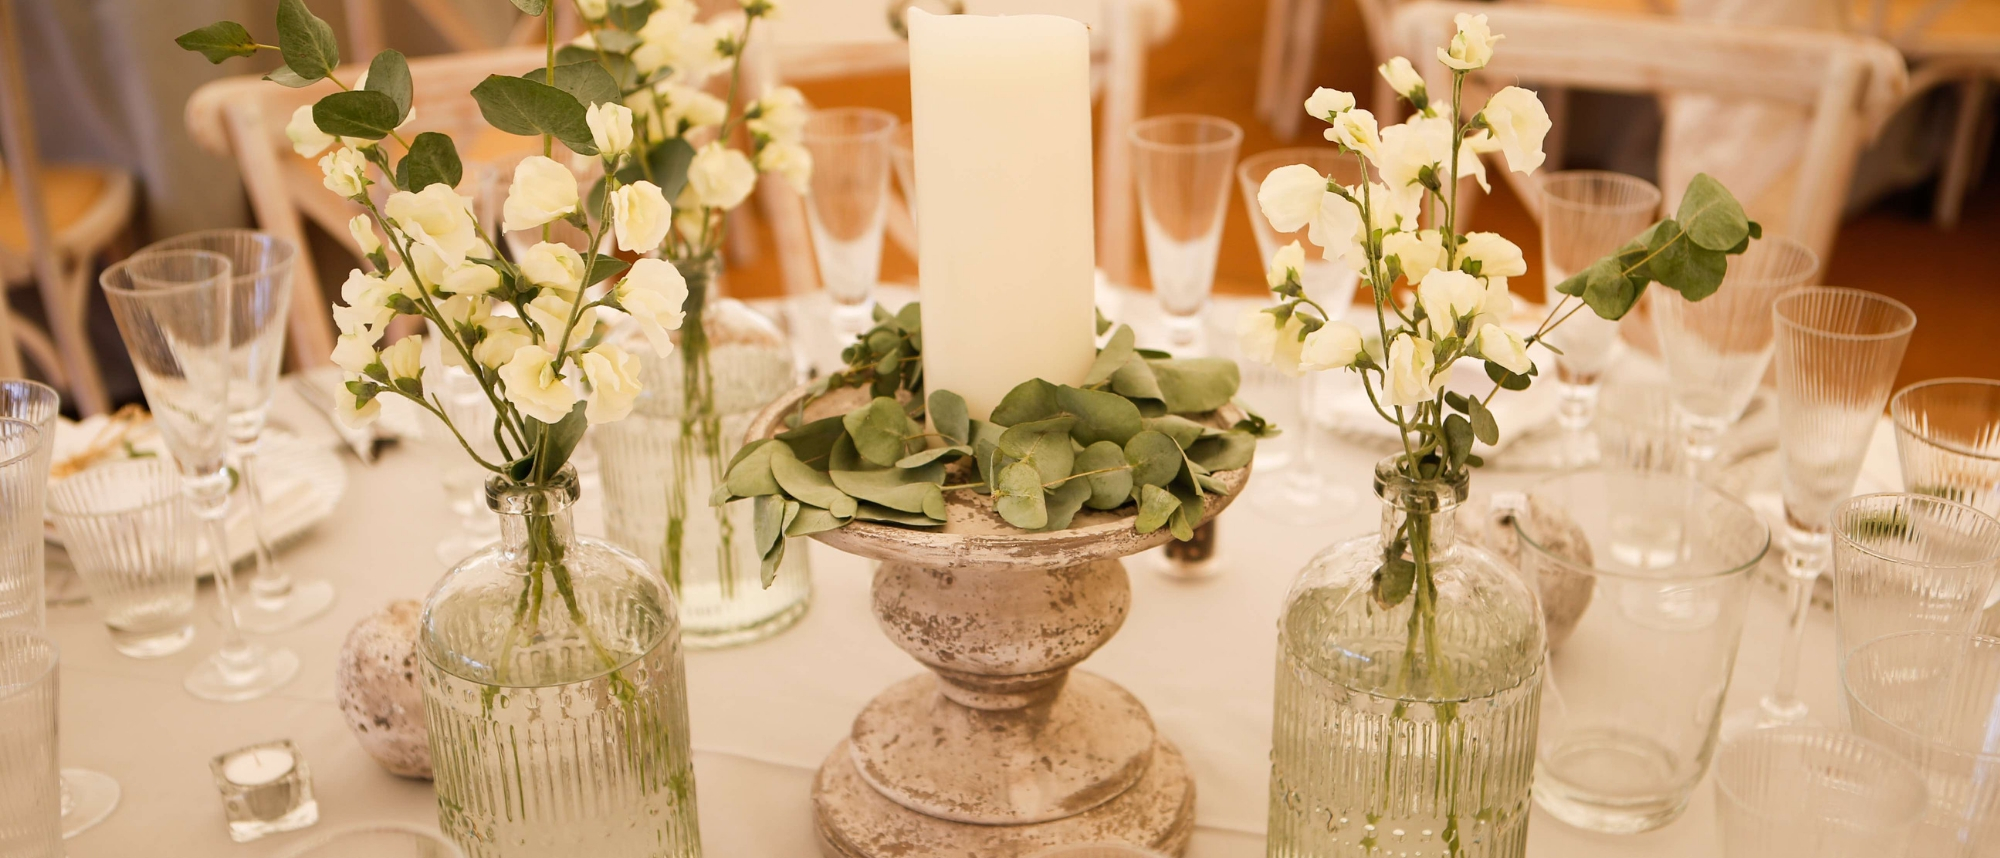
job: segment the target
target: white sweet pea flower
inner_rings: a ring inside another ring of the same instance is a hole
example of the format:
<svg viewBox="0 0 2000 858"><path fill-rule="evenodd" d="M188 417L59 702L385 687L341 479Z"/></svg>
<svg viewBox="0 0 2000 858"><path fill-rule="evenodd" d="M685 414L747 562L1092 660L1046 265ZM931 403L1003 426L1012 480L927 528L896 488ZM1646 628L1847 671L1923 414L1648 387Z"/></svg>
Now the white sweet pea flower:
<svg viewBox="0 0 2000 858"><path fill-rule="evenodd" d="M1275 290L1291 279L1302 279L1302 274L1306 259L1303 249L1295 239L1275 252L1267 270L1267 285Z"/></svg>
<svg viewBox="0 0 2000 858"><path fill-rule="evenodd" d="M1398 194L1412 194L1421 202L1422 192L1421 176L1426 166L1432 170L1439 188L1447 193L1452 177L1450 168L1453 126L1449 110L1440 110L1443 115L1436 117L1415 116L1403 124L1381 130L1381 156L1375 163L1389 187ZM1457 174L1474 176L1483 189L1491 191L1475 146L1465 145L1460 148Z"/></svg>
<svg viewBox="0 0 2000 858"><path fill-rule="evenodd" d="M1239 317L1237 328L1239 344L1245 361L1267 365L1272 364L1281 327L1273 315L1258 309L1248 309Z"/></svg>
<svg viewBox="0 0 2000 858"><path fill-rule="evenodd" d="M323 174L323 186L345 199L361 198L370 182L366 177L367 161L359 150L348 147L342 147L331 152L321 158L318 164Z"/></svg>
<svg viewBox="0 0 2000 858"><path fill-rule="evenodd" d="M402 338L381 351L379 358L389 378L394 381L407 379L421 381L422 375L422 335L410 335Z"/></svg>
<svg viewBox="0 0 2000 858"><path fill-rule="evenodd" d="M1301 363L1303 370L1314 371L1343 368L1351 366L1362 351L1363 345L1360 330L1355 326L1343 321L1333 320L1307 335L1301 353Z"/></svg>
<svg viewBox="0 0 2000 858"><path fill-rule="evenodd" d="M1351 268L1358 271L1366 266L1365 252L1361 244L1362 226L1362 213L1355 203L1338 193L1328 191L1323 194L1317 211L1308 226L1307 235L1309 241L1323 249L1322 257L1328 259L1340 259Z"/></svg>
<svg viewBox="0 0 2000 858"><path fill-rule="evenodd" d="M689 166L687 182L702 206L727 210L736 207L746 198L754 187L756 172L751 162L742 152L724 145L718 141L704 146L697 152Z"/></svg>
<svg viewBox="0 0 2000 858"><path fill-rule="evenodd" d="M1484 324L1498 324L1504 326L1513 314L1513 301L1506 277L1484 277L1483 296L1479 312L1468 325L1468 330L1476 330Z"/></svg>
<svg viewBox="0 0 2000 858"><path fill-rule="evenodd" d="M776 140L796 141L801 135L808 116L808 105L802 93L793 87L778 87L766 91L751 108L750 113L755 114L745 122L753 133L761 134Z"/></svg>
<svg viewBox="0 0 2000 858"><path fill-rule="evenodd" d="M1436 230L1400 231L1383 234L1382 251L1385 257L1395 257L1406 279L1410 282L1420 282L1434 270L1445 263L1446 253L1441 233Z"/></svg>
<svg viewBox="0 0 2000 858"><path fill-rule="evenodd" d="M1461 262L1480 262L1479 277L1507 277L1522 276L1528 273L1522 250L1515 244L1494 232L1474 232L1466 234L1459 248Z"/></svg>
<svg viewBox="0 0 2000 858"><path fill-rule="evenodd" d="M572 292L580 290L585 273L584 260L575 249L557 242L541 242L532 246L520 256L518 265L524 277L534 285Z"/></svg>
<svg viewBox="0 0 2000 858"><path fill-rule="evenodd" d="M692 2L669 2L662 4L649 16L637 34L641 44L630 54L634 64L640 72L649 75L661 68L671 66L678 72L690 42L706 33L690 33L701 26L694 22L698 11Z"/></svg>
<svg viewBox="0 0 2000 858"><path fill-rule="evenodd" d="M514 171L513 180L503 207L503 228L509 232L535 228L562 218L578 210L579 195L577 178L565 167L548 157L536 155L522 160Z"/></svg>
<svg viewBox="0 0 2000 858"><path fill-rule="evenodd" d="M593 142L603 157L610 158L624 152L632 147L634 138L633 111L624 104L608 103L591 104L586 111L586 123L591 133Z"/></svg>
<svg viewBox="0 0 2000 858"><path fill-rule="evenodd" d="M1449 68L1461 71L1477 70L1486 66L1490 61L1494 45L1502 36L1491 33L1486 14L1460 13L1454 17L1458 29L1447 48L1437 48L1437 58Z"/></svg>
<svg viewBox="0 0 2000 858"><path fill-rule="evenodd" d="M1370 111L1363 109L1354 109L1342 113L1331 120L1334 125L1323 133L1326 139L1340 144L1365 156L1372 164L1380 157L1381 139L1375 117Z"/></svg>
<svg viewBox="0 0 2000 858"><path fill-rule="evenodd" d="M580 298L554 292L545 292L525 306L526 315L542 333L544 347L552 351L564 345L564 327ZM595 328L597 312L596 307L587 307L577 314L576 322L569 330L567 345L573 347L587 339Z"/></svg>
<svg viewBox="0 0 2000 858"><path fill-rule="evenodd" d="M300 157L311 158L317 156L335 143L337 138L320 130L313 119L313 104L302 105L295 110L285 128L285 132L295 151Z"/></svg>
<svg viewBox="0 0 2000 858"><path fill-rule="evenodd" d="M1302 361L1305 332L1303 323L1298 315L1294 313L1277 333L1270 362L1273 367L1288 377L1297 377L1303 374L1305 368Z"/></svg>
<svg viewBox="0 0 2000 858"><path fill-rule="evenodd" d="M1305 111L1312 117L1331 123L1335 116L1355 108L1356 104L1355 97L1350 93L1320 86L1305 102Z"/></svg>
<svg viewBox="0 0 2000 858"><path fill-rule="evenodd" d="M345 371L352 374L361 374L378 360L378 354L372 345L381 337L377 331L350 335L343 335L337 338L335 347L329 356L331 361Z"/></svg>
<svg viewBox="0 0 2000 858"><path fill-rule="evenodd" d="M797 193L806 194L809 190L813 166L811 152L800 144L778 140L768 144L757 154L756 163L759 170L766 173L774 173L782 176Z"/></svg>
<svg viewBox="0 0 2000 858"><path fill-rule="evenodd" d="M1474 341L1475 348L1481 357L1506 369L1511 373L1524 374L1533 366L1527 354L1525 340L1519 335L1497 324L1488 323L1480 327Z"/></svg>
<svg viewBox="0 0 2000 858"><path fill-rule="evenodd" d="M1274 230L1281 233L1291 233L1307 226L1318 214L1323 197L1328 195L1328 179L1310 166L1303 164L1294 164L1278 168L1267 175L1259 186L1257 198L1260 209Z"/></svg>
<svg viewBox="0 0 2000 858"><path fill-rule="evenodd" d="M666 100L663 117L666 123L664 133L668 136L678 136L688 130L719 125L727 118L728 107L721 99L701 89L675 84L666 84L660 90Z"/></svg>
<svg viewBox="0 0 2000 858"><path fill-rule="evenodd" d="M661 245L671 228L673 211L659 187L651 182L640 181L616 189L611 194L614 231L618 249L638 253L649 253Z"/></svg>
<svg viewBox="0 0 2000 858"><path fill-rule="evenodd" d="M482 326L491 315L492 299L481 295L465 294L458 295L438 303L437 309L445 330L452 333ZM455 350L447 347L441 349L441 354L449 357Z"/></svg>
<svg viewBox="0 0 2000 858"><path fill-rule="evenodd" d="M1458 321L1476 316L1483 309L1487 298L1485 288L1478 278L1457 270L1435 269L1426 274L1419 283L1418 302L1431 322L1433 331L1440 336L1454 332Z"/></svg>
<svg viewBox="0 0 2000 858"><path fill-rule="evenodd" d="M1431 341L1403 332L1393 340L1389 347L1381 396L1383 405L1390 407L1411 407L1433 400L1443 387L1436 375L1434 345Z"/></svg>
<svg viewBox="0 0 2000 858"><path fill-rule="evenodd" d="M1370 208L1371 230L1393 231L1415 229L1422 204L1421 188L1414 187L1402 192L1395 192L1385 185L1378 183L1370 183L1365 191ZM1364 190L1358 187L1350 191L1358 200L1363 196Z"/></svg>
<svg viewBox="0 0 2000 858"><path fill-rule="evenodd" d="M1406 57L1397 56L1378 67L1378 72L1396 93L1415 105L1424 102L1427 98L1425 81Z"/></svg>
<svg viewBox="0 0 2000 858"><path fill-rule="evenodd" d="M578 355L576 363L581 373L585 393L587 421L592 424L615 422L628 416L642 388L639 377L640 367L638 359L614 345L605 344Z"/></svg>
<svg viewBox="0 0 2000 858"><path fill-rule="evenodd" d="M608 12L609 0L574 0L578 12L583 18L593 21L602 20ZM595 48L594 39L592 44L585 46Z"/></svg>
<svg viewBox="0 0 2000 858"><path fill-rule="evenodd" d="M540 347L531 345L519 348L497 372L504 387L505 398L523 414L546 424L556 424L570 413L578 399L577 394L553 368L554 356Z"/></svg>
<svg viewBox="0 0 2000 858"><path fill-rule="evenodd" d="M357 405L358 397L343 383L335 390L336 416L342 425L354 430L364 429L373 424L379 417L382 407L379 396L371 398L365 405ZM347 382L360 380L358 373L350 373Z"/></svg>
<svg viewBox="0 0 2000 858"><path fill-rule="evenodd" d="M480 322L485 331L482 339L471 348L473 357L481 366L491 369L497 369L507 364L521 348L534 346L532 334L519 318L505 316L491 316Z"/></svg>
<svg viewBox="0 0 2000 858"><path fill-rule="evenodd" d="M382 246L379 238L368 215L360 214L350 219L347 224L350 235L364 256L372 255L380 251Z"/></svg>
<svg viewBox="0 0 2000 858"><path fill-rule="evenodd" d="M689 294L683 274L670 263L659 259L646 258L636 261L619 282L614 293L621 308L637 322L656 354L663 358L672 352L673 344L669 331L679 329L684 321L684 305Z"/></svg>
<svg viewBox="0 0 2000 858"><path fill-rule="evenodd" d="M432 249L447 268L463 264L466 258L480 243L478 225L471 212L471 200L441 182L430 185L418 193L400 192L390 195L385 207L387 218L414 244ZM427 279L434 286L437 281Z"/></svg>
<svg viewBox="0 0 2000 858"><path fill-rule="evenodd" d="M489 266L473 262L469 262L448 271L438 286L441 292L452 295L489 295L500 285L499 273Z"/></svg>
<svg viewBox="0 0 2000 858"><path fill-rule="evenodd" d="M1510 169L1520 173L1531 173L1544 162L1543 144L1552 126L1549 115L1534 92L1516 86L1508 86L1493 95L1480 116L1490 129L1500 151L1504 153Z"/></svg>

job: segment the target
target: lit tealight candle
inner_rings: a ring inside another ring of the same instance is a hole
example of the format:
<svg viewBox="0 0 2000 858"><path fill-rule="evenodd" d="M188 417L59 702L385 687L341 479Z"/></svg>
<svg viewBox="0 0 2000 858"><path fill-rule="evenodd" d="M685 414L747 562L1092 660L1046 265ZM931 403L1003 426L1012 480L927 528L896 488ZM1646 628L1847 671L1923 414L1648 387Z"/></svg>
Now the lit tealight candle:
<svg viewBox="0 0 2000 858"><path fill-rule="evenodd" d="M296 764L293 755L285 749L267 746L250 749L230 757L223 767L224 777L233 783L245 786L256 786L270 783L283 777L292 771Z"/></svg>
<svg viewBox="0 0 2000 858"><path fill-rule="evenodd" d="M318 820L317 803L313 796L307 762L292 742L281 740L239 749L222 754L211 761L211 770L222 797L231 838L238 842L246 842L273 833L293 830L311 825Z"/></svg>

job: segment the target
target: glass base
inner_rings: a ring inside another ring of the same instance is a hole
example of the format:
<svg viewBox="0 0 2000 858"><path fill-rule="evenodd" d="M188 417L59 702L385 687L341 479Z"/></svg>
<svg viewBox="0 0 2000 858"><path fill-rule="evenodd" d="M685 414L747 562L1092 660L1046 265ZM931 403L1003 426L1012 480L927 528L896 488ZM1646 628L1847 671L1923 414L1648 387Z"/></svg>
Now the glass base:
<svg viewBox="0 0 2000 858"><path fill-rule="evenodd" d="M748 626L716 629L700 629L683 626L681 635L684 648L691 650L715 650L745 645L762 641L782 633L798 623L808 612L811 601L809 596L783 610Z"/></svg>
<svg viewBox="0 0 2000 858"><path fill-rule="evenodd" d="M65 768L60 771L66 802L61 816L62 838L69 839L96 825L109 816L119 803L121 795L120 784L110 776L87 769Z"/></svg>
<svg viewBox="0 0 2000 858"><path fill-rule="evenodd" d="M184 679L184 687L197 698L221 702L240 702L264 696L289 682L298 673L299 663L296 654L287 649L268 649L252 644L246 666L240 668L225 661L219 652L196 665Z"/></svg>
<svg viewBox="0 0 2000 858"><path fill-rule="evenodd" d="M1532 797L1535 804L1562 822L1581 829L1614 834L1633 834L1660 828L1679 818L1687 808L1690 790L1678 789L1663 793L1649 789L1618 790L1594 790L1578 787L1550 774L1548 766L1537 764ZM1610 743L1588 748L1577 748L1573 746L1552 753L1558 756L1583 757L1566 764L1604 775L1611 769L1622 770L1631 766L1661 769L1656 775L1671 776L1672 761L1658 756L1666 752L1651 753Z"/></svg>
<svg viewBox="0 0 2000 858"><path fill-rule="evenodd" d="M323 579L307 580L294 579L291 589L284 597L268 599L252 595L236 607L237 622L244 631L262 634L282 632L296 628L327 612L335 601L335 590L331 583Z"/></svg>
<svg viewBox="0 0 2000 858"><path fill-rule="evenodd" d="M124 632L114 628L108 630L115 650L126 656L139 659L148 659L164 657L182 651L196 637L192 622L180 628L164 632L142 633Z"/></svg>

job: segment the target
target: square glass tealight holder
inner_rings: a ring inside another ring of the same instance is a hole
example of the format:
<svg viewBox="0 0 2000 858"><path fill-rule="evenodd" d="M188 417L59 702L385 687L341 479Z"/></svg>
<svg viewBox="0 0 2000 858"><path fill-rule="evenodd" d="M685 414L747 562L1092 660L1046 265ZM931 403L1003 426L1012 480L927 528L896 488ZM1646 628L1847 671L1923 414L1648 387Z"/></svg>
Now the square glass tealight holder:
<svg viewBox="0 0 2000 858"><path fill-rule="evenodd" d="M246 747L219 755L211 761L211 769L222 797L230 836L235 842L249 842L270 834L296 830L313 825L318 819L318 807L313 794L309 770L301 753L290 740L279 740Z"/></svg>

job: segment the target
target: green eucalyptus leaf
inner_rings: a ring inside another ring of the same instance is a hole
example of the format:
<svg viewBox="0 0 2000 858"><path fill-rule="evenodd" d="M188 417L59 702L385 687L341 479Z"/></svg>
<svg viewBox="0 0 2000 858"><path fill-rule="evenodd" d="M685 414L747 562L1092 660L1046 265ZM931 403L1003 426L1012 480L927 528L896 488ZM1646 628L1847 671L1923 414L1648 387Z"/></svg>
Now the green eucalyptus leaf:
<svg viewBox="0 0 2000 858"><path fill-rule="evenodd" d="M1188 457L1209 471L1233 470L1247 466L1254 456L1257 439L1246 431L1232 430L1217 435L1201 438L1186 449Z"/></svg>
<svg viewBox="0 0 2000 858"><path fill-rule="evenodd" d="M325 21L314 15L302 0L279 0L276 18L278 33L278 46L287 68L301 80L316 81L325 78L340 61L339 46L332 29Z"/></svg>
<svg viewBox="0 0 2000 858"><path fill-rule="evenodd" d="M1098 441L1110 441L1121 446L1145 427L1139 410L1132 402L1116 394L1104 391L1062 386L1057 389L1057 405L1065 412L1079 418L1070 433L1079 443L1087 446Z"/></svg>
<svg viewBox="0 0 2000 858"><path fill-rule="evenodd" d="M1105 332L1111 329L1113 325L1112 321L1105 316L1100 307L1094 307L1095 323L1095 332L1097 336L1103 336Z"/></svg>
<svg viewBox="0 0 2000 858"><path fill-rule="evenodd" d="M1491 361L1485 361L1485 373L1503 389L1513 391L1526 390L1531 384L1532 380L1529 375L1513 373L1502 366Z"/></svg>
<svg viewBox="0 0 2000 858"><path fill-rule="evenodd" d="M1108 382L1119 368L1136 359L1135 334L1129 326L1119 325L1104 348L1099 351L1084 381L1084 386L1094 386ZM1109 324L1103 321L1100 315L1101 324Z"/></svg>
<svg viewBox="0 0 2000 858"><path fill-rule="evenodd" d="M1158 485L1146 484L1141 487L1138 512L1134 530L1140 534L1149 534L1167 525L1173 514L1179 510L1180 500L1172 493Z"/></svg>
<svg viewBox="0 0 2000 858"><path fill-rule="evenodd" d="M176 44L186 50L200 53L214 65L232 57L241 57L254 55L257 49L255 41L241 24L230 21L220 21L183 34L175 39Z"/></svg>
<svg viewBox="0 0 2000 858"><path fill-rule="evenodd" d="M948 461L972 455L974 451L971 447L960 445L953 445L931 448L905 456L893 465L897 468L916 468L936 462Z"/></svg>
<svg viewBox="0 0 2000 858"><path fill-rule="evenodd" d="M1215 494L1226 494L1227 486L1217 477L1207 474L1202 474L1195 477L1195 482L1198 487L1207 492Z"/></svg>
<svg viewBox="0 0 2000 858"><path fill-rule="evenodd" d="M598 254L592 262L584 280L586 286L597 284L625 271L630 267L630 263L609 254Z"/></svg>
<svg viewBox="0 0 2000 858"><path fill-rule="evenodd" d="M826 472L816 470L800 462L790 454L789 448L777 446L770 457L770 468L774 479L787 495L806 504L823 509L840 518L852 518L856 508L855 500L836 487Z"/></svg>
<svg viewBox="0 0 2000 858"><path fill-rule="evenodd" d="M1466 456L1470 454L1474 439L1474 433L1470 423L1463 415L1453 414L1446 417L1443 426L1443 435L1446 442L1448 456L1453 466L1457 467L1462 465Z"/></svg>
<svg viewBox="0 0 2000 858"><path fill-rule="evenodd" d="M775 478L771 462L774 457L781 449L786 458L796 461L790 448L780 442L771 441L767 439L744 449L726 471L724 485L734 497L755 497L775 495L781 493L781 487Z"/></svg>
<svg viewBox="0 0 2000 858"><path fill-rule="evenodd" d="M1416 568L1414 563L1399 556L1387 560L1376 569L1373 578L1373 596L1378 605L1385 609L1392 608L1404 601L1412 591L1415 579Z"/></svg>
<svg viewBox="0 0 2000 858"><path fill-rule="evenodd" d="M1076 514L1094 494L1086 480L1070 480L1046 491L1044 504L1046 511L1045 530L1060 530L1069 527Z"/></svg>
<svg viewBox="0 0 2000 858"><path fill-rule="evenodd" d="M1115 370L1111 377L1111 388L1115 393L1133 400L1157 400L1164 401L1165 397L1151 362L1147 360L1131 360Z"/></svg>
<svg viewBox="0 0 2000 858"><path fill-rule="evenodd" d="M585 106L570 94L552 86L518 77L496 74L488 77L472 89L472 94L487 122L495 128L506 133L528 136L549 134L579 154L588 155L598 154L585 118Z"/></svg>
<svg viewBox="0 0 2000 858"><path fill-rule="evenodd" d="M1184 456L1181 447L1170 437L1156 430L1145 430L1134 436L1124 447L1125 458L1132 467L1133 483L1144 486L1165 486L1179 474L1184 465Z"/></svg>
<svg viewBox="0 0 2000 858"><path fill-rule="evenodd" d="M1637 302L1642 284L1636 287L1624 271L1616 256L1609 256L1599 260L1559 285L1559 291L1580 297L1599 317L1611 320L1621 319ZM1574 283L1579 291L1569 291Z"/></svg>
<svg viewBox="0 0 2000 858"><path fill-rule="evenodd" d="M975 463L982 485L980 493L989 493L995 482L995 461L1002 457L998 450L996 441L988 438L981 438L975 443L974 450Z"/></svg>
<svg viewBox="0 0 2000 858"><path fill-rule="evenodd" d="M1655 269L1660 283L1679 292L1687 301L1699 301L1715 293L1720 287L1725 277L1727 268L1727 252L1712 250L1690 242L1682 242L1677 245L1679 252L1676 257L1679 268L1669 273L1656 264Z"/></svg>
<svg viewBox="0 0 2000 858"><path fill-rule="evenodd" d="M1162 417L1144 418L1143 428L1159 432L1168 436L1182 449L1190 448L1200 439L1213 433L1211 429L1186 418L1176 415L1167 415Z"/></svg>
<svg viewBox="0 0 2000 858"><path fill-rule="evenodd" d="M308 79L295 72L287 66L281 65L264 75L263 79L272 82L291 88L301 88L309 86L317 82L317 79Z"/></svg>
<svg viewBox="0 0 2000 858"><path fill-rule="evenodd" d="M554 424L545 424L533 418L525 418L529 448L538 451L532 473L535 483L556 474L569 459L575 448L581 441L589 424L585 416L586 402L579 401L563 419Z"/></svg>
<svg viewBox="0 0 2000 858"><path fill-rule="evenodd" d="M777 495L762 495L753 500L753 533L755 544L760 556L768 556L776 545L782 542L786 500Z"/></svg>
<svg viewBox="0 0 2000 858"><path fill-rule="evenodd" d="M1235 361L1222 358L1184 358L1149 362L1168 410L1174 413L1195 413L1211 411L1223 407L1233 399L1240 384L1240 369Z"/></svg>
<svg viewBox="0 0 2000 858"><path fill-rule="evenodd" d="M825 465L827 470L844 470L853 471L870 470L876 467L861 459L851 437L843 430L834 442L826 457L821 463Z"/></svg>
<svg viewBox="0 0 2000 858"><path fill-rule="evenodd" d="M1674 218L1684 226L1690 240L1696 245L1714 251L1728 251L1750 235L1749 220L1740 204L1721 183L1704 172L1691 179Z"/></svg>
<svg viewBox="0 0 2000 858"><path fill-rule="evenodd" d="M838 489L856 498L903 512L924 513L929 508L938 508L929 499L936 498L938 503L942 502L941 489L937 482L922 479L920 470L831 471L827 474Z"/></svg>
<svg viewBox="0 0 2000 858"><path fill-rule="evenodd" d="M1032 463L1016 462L1000 470L994 492L996 510L1008 523L1026 530L1039 530L1049 522L1042 475Z"/></svg>
<svg viewBox="0 0 2000 858"><path fill-rule="evenodd" d="M709 499L709 506L714 507L721 507L737 498L730 490L726 482L717 484L713 487Z"/></svg>
<svg viewBox="0 0 2000 858"><path fill-rule="evenodd" d="M963 444L972 442L970 418L967 405L962 397L952 391L938 390L929 393L927 410L930 421L936 431L956 443Z"/></svg>
<svg viewBox="0 0 2000 858"><path fill-rule="evenodd" d="M1195 528L1200 524L1205 512L1205 500L1199 490L1187 491L1176 489L1172 493L1179 503L1169 520L1169 528L1175 538L1182 541L1187 541L1193 538Z"/></svg>
<svg viewBox="0 0 2000 858"><path fill-rule="evenodd" d="M662 192L670 201L676 199L685 186L687 170L694 156L694 149L685 139L676 137L665 140L653 146L647 153L643 162L635 160L617 171L618 179L628 184L640 181L650 181L661 188Z"/></svg>
<svg viewBox="0 0 2000 858"><path fill-rule="evenodd" d="M826 463L838 439L846 433L843 416L832 416L815 420L777 435L777 439L786 443L801 462L818 467Z"/></svg>
<svg viewBox="0 0 2000 858"><path fill-rule="evenodd" d="M843 417L843 425L863 459L872 464L883 467L892 467L907 454L907 439L921 434L921 428L915 424L896 400L888 397L876 397L868 405L850 412Z"/></svg>
<svg viewBox="0 0 2000 858"><path fill-rule="evenodd" d="M845 525L849 519L839 518L830 511L810 506L803 506L797 516L784 528L784 536L793 538L804 537L813 534L837 529Z"/></svg>
<svg viewBox="0 0 2000 858"><path fill-rule="evenodd" d="M379 52L370 63L365 86L365 90L381 93L391 98L396 106L398 124L409 117L412 105L412 83L406 57L401 53L392 49Z"/></svg>
<svg viewBox="0 0 2000 858"><path fill-rule="evenodd" d="M1084 504L1094 509L1107 510L1121 506L1131 497L1133 486L1133 470L1126 458L1124 447L1109 441L1097 441L1076 456L1074 464L1075 473L1090 475L1072 479L1070 483L1087 483L1090 493Z"/></svg>
<svg viewBox="0 0 2000 858"><path fill-rule="evenodd" d="M1489 445L1496 445L1500 438L1497 422L1489 409L1475 396L1467 399L1470 423L1475 439Z"/></svg>
<svg viewBox="0 0 2000 858"><path fill-rule="evenodd" d="M876 504L863 502L859 504L855 519L895 524L914 527L937 527L946 523L941 519L935 519L921 512L913 513L894 509Z"/></svg>
<svg viewBox="0 0 2000 858"><path fill-rule="evenodd" d="M1075 452L1069 434L1078 421L1073 415L1065 415L1013 425L1001 436L998 447L1001 453L1034 465L1040 471L1042 483L1053 483L1069 476L1072 472Z"/></svg>
<svg viewBox="0 0 2000 858"><path fill-rule="evenodd" d="M327 134L373 140L379 140L391 133L400 121L396 105L389 95L369 90L355 90L328 94L314 104L312 112L314 124Z"/></svg>
<svg viewBox="0 0 2000 858"><path fill-rule="evenodd" d="M397 165L398 184L412 191L419 191L433 184L444 184L455 188L462 178L463 171L461 162L451 137L438 132L422 132L413 139L408 152Z"/></svg>
<svg viewBox="0 0 2000 858"><path fill-rule="evenodd" d="M553 82L549 82L549 71L545 66L521 75L523 79L540 83L546 83L571 95L584 106L605 103L623 103L619 85L610 72L594 58L588 60L561 64L554 67Z"/></svg>
<svg viewBox="0 0 2000 858"><path fill-rule="evenodd" d="M1057 386L1041 379L1030 379L1010 390L993 410L990 418L991 422L1008 427L1049 418L1061 412L1057 400Z"/></svg>
<svg viewBox="0 0 2000 858"><path fill-rule="evenodd" d="M530 16L541 16L547 8L548 0L511 0L514 6L522 12Z"/></svg>

